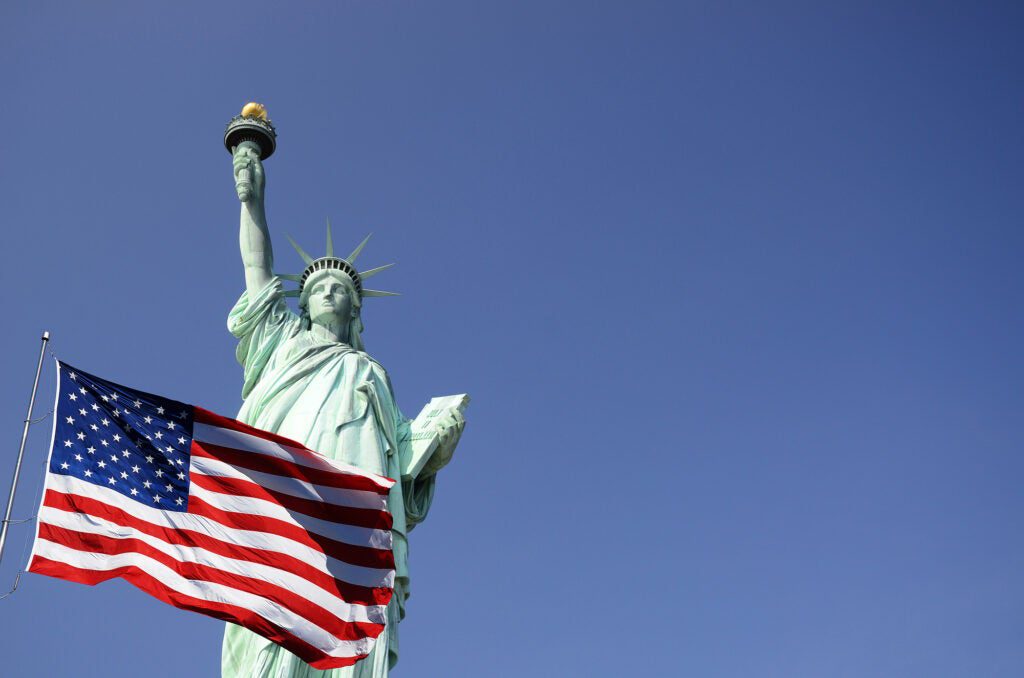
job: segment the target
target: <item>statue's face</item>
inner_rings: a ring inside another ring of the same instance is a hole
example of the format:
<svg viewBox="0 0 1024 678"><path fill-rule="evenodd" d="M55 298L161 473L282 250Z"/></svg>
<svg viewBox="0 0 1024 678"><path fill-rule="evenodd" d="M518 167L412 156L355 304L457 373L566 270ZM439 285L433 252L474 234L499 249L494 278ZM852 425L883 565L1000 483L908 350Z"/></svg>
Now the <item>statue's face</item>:
<svg viewBox="0 0 1024 678"><path fill-rule="evenodd" d="M351 320L353 313L353 308L350 296L350 286L336 275L325 272L319 276L307 282L310 287L307 303L310 319L314 323L326 326L331 325L346 324Z"/></svg>

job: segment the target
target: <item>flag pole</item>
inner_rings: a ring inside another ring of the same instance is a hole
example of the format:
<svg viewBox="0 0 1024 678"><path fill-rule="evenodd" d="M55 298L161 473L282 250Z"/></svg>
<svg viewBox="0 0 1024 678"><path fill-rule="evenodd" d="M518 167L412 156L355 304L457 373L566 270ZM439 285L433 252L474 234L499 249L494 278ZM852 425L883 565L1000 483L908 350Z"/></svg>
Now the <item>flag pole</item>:
<svg viewBox="0 0 1024 678"><path fill-rule="evenodd" d="M1 563L6 539L18 481L30 426L32 422L32 415L46 347L50 337L48 330L44 332L41 338L42 343L40 351L38 364L22 435L20 446L2 525L0 525L0 561Z"/></svg>

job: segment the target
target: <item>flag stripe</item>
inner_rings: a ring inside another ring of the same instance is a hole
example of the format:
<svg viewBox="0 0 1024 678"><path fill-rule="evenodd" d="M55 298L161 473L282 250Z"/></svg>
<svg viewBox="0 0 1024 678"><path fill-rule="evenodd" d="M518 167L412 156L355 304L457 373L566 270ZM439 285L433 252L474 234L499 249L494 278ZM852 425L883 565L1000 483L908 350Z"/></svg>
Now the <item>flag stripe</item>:
<svg viewBox="0 0 1024 678"><path fill-rule="evenodd" d="M266 536L267 548L277 548L282 542L277 537L287 539L302 547L302 552L320 562L325 557L339 565L366 568L378 574L394 567L393 553L389 550L378 549L362 546L356 546L314 533L304 531L287 521L223 511L208 504L194 495L190 500L190 513L216 522L233 533L237 531L245 532L247 540L257 543L261 541L260 536L249 536L262 534ZM317 557L316 552L323 555Z"/></svg>
<svg viewBox="0 0 1024 678"><path fill-rule="evenodd" d="M392 519L389 513L370 509L363 509L339 506L334 506L317 501L295 497L270 489L262 487L256 483L246 480L206 475L194 472L190 474L190 481L209 491L232 495L253 497L275 502L288 509L323 520L346 523L368 528L391 529Z"/></svg>
<svg viewBox="0 0 1024 678"><path fill-rule="evenodd" d="M197 543L202 537L223 543L229 557L254 558L262 554L266 558L279 554L288 554L328 574L343 573L346 581L361 587L392 586L393 553L335 543L328 539L307 534L291 526L296 532L293 538L263 529L271 521L241 514L230 514L212 509L200 512L194 509L188 514L164 512L146 507L131 507L131 501L110 490L72 479L64 485L86 485L74 493L59 492L57 488L45 491L44 506L99 516L112 522L141 529L170 543L175 530L189 533L188 538ZM351 562L337 555L343 555L360 562ZM189 502L198 504L202 501L194 497Z"/></svg>
<svg viewBox="0 0 1024 678"><path fill-rule="evenodd" d="M191 544L183 544L181 539L171 543L138 530L95 517L45 507L40 514L41 526L40 534L49 540L82 550L112 552L105 549L94 548L88 538L82 536L82 546L78 546L76 537L59 536L56 529L77 535L93 535L106 539L122 541L137 540L173 559L216 568L228 575L256 578L282 588L328 610L342 621L382 624L386 621L386 606L381 604L352 604L339 600L338 592L323 587L287 569L231 557Z"/></svg>
<svg viewBox="0 0 1024 678"><path fill-rule="evenodd" d="M142 590L171 605L242 625L285 647L315 668L325 669L349 666L368 655L369 647L360 654L353 652L357 648L340 647L330 652L288 631L280 624L253 608L257 607L247 601L237 604L201 595L197 589L187 593L168 586L164 581L138 565L88 561L84 563L75 562L72 558L63 561L61 553L50 553L49 542L37 542L41 552L33 556L29 571L89 585L93 585L115 578L123 578ZM308 629L302 626L304 637Z"/></svg>
<svg viewBox="0 0 1024 678"><path fill-rule="evenodd" d="M354 466L330 459L304 448L295 441L257 429L237 421L224 418L196 406L195 410L194 439L234 449L249 450L314 469L350 475L353 481L353 487L386 493L396 481L360 469Z"/></svg>
<svg viewBox="0 0 1024 678"><path fill-rule="evenodd" d="M388 492L380 488L375 484L365 486L372 489L353 489L353 474L333 470L329 471L292 462L279 457L250 450L241 451L237 448L224 446L198 436L193 442L192 455L217 459L239 468L304 481L309 484L329 488L342 488L347 491L341 496L360 494L371 495L364 498L368 506L375 506L374 500L379 501L386 498Z"/></svg>
<svg viewBox="0 0 1024 678"><path fill-rule="evenodd" d="M332 505L381 511L387 510L387 496L372 492L348 489L336 478L329 478L335 485L321 485L312 483L301 477L291 477L277 473L287 474L288 468L273 468L269 473L253 467L258 465L258 460L267 458L255 453L243 453L206 443L193 442L191 464L193 470L208 476L228 477L256 483L266 488L298 498L327 503ZM249 465L243 465L234 460L241 456Z"/></svg>
<svg viewBox="0 0 1024 678"><path fill-rule="evenodd" d="M343 640L355 640L368 637L374 638L385 628L383 623L346 620L312 601L270 581L171 556L140 539L132 537L116 538L44 524L40 530L39 539L61 545L79 552L109 556L136 554L162 564L189 580L221 585L234 590L259 596L294 615L310 620L336 637ZM339 612L352 606L335 605Z"/></svg>
<svg viewBox="0 0 1024 678"><path fill-rule="evenodd" d="M213 508L232 513L238 513L278 520L290 524L294 522L298 514L270 501L249 497L242 497L207 491L203 488L193 484L191 490L190 504L198 498ZM391 550L393 541L391 531L359 527L324 520L302 515L301 520L307 531L354 546L368 546L375 549ZM274 531L263 527L264 531ZM252 524L264 525L256 522Z"/></svg>

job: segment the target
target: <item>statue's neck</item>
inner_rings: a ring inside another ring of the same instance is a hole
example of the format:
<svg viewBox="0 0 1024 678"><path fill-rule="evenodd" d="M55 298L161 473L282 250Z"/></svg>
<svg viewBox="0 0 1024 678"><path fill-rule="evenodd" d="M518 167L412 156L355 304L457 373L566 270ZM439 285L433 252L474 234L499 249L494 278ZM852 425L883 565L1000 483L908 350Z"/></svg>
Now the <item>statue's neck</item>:
<svg viewBox="0 0 1024 678"><path fill-rule="evenodd" d="M312 333L315 338L328 342L348 344L348 331L349 329L348 324L329 324L325 325L317 323L312 323L309 331Z"/></svg>

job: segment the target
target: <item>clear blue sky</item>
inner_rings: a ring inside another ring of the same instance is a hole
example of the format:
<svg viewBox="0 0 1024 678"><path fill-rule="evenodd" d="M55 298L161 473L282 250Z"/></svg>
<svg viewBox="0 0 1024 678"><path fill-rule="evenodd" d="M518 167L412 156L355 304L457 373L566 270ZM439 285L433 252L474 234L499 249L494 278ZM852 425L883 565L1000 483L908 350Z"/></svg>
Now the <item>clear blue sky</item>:
<svg viewBox="0 0 1024 678"><path fill-rule="evenodd" d="M58 356L104 377L233 415L240 403L241 377L224 317L244 284L237 249L238 205L221 136L224 124L247 100L265 101L280 131L278 153L267 162L269 218L281 271L300 269L285 233L319 254L327 216L342 244L376 233L360 262L400 264L374 281L405 296L366 302L366 346L390 371L401 407L412 416L430 396L465 391L474 397L459 454L444 473L429 521L412 535L413 590L397 676L995 677L1024 675L1024 460L1022 324L1024 19L1020 3L437 2L239 3L5 3L0 13L0 211L3 290L0 483L12 469L41 330L52 330ZM120 581L92 588L28 574L14 597L0 602L0 655L6 676L214 676L219 659L221 623L162 604ZM49 423L34 428L15 518L32 515L49 435ZM4 588L23 564L26 526L18 526L0 573ZM46 365L39 414L49 408L55 373Z"/></svg>

